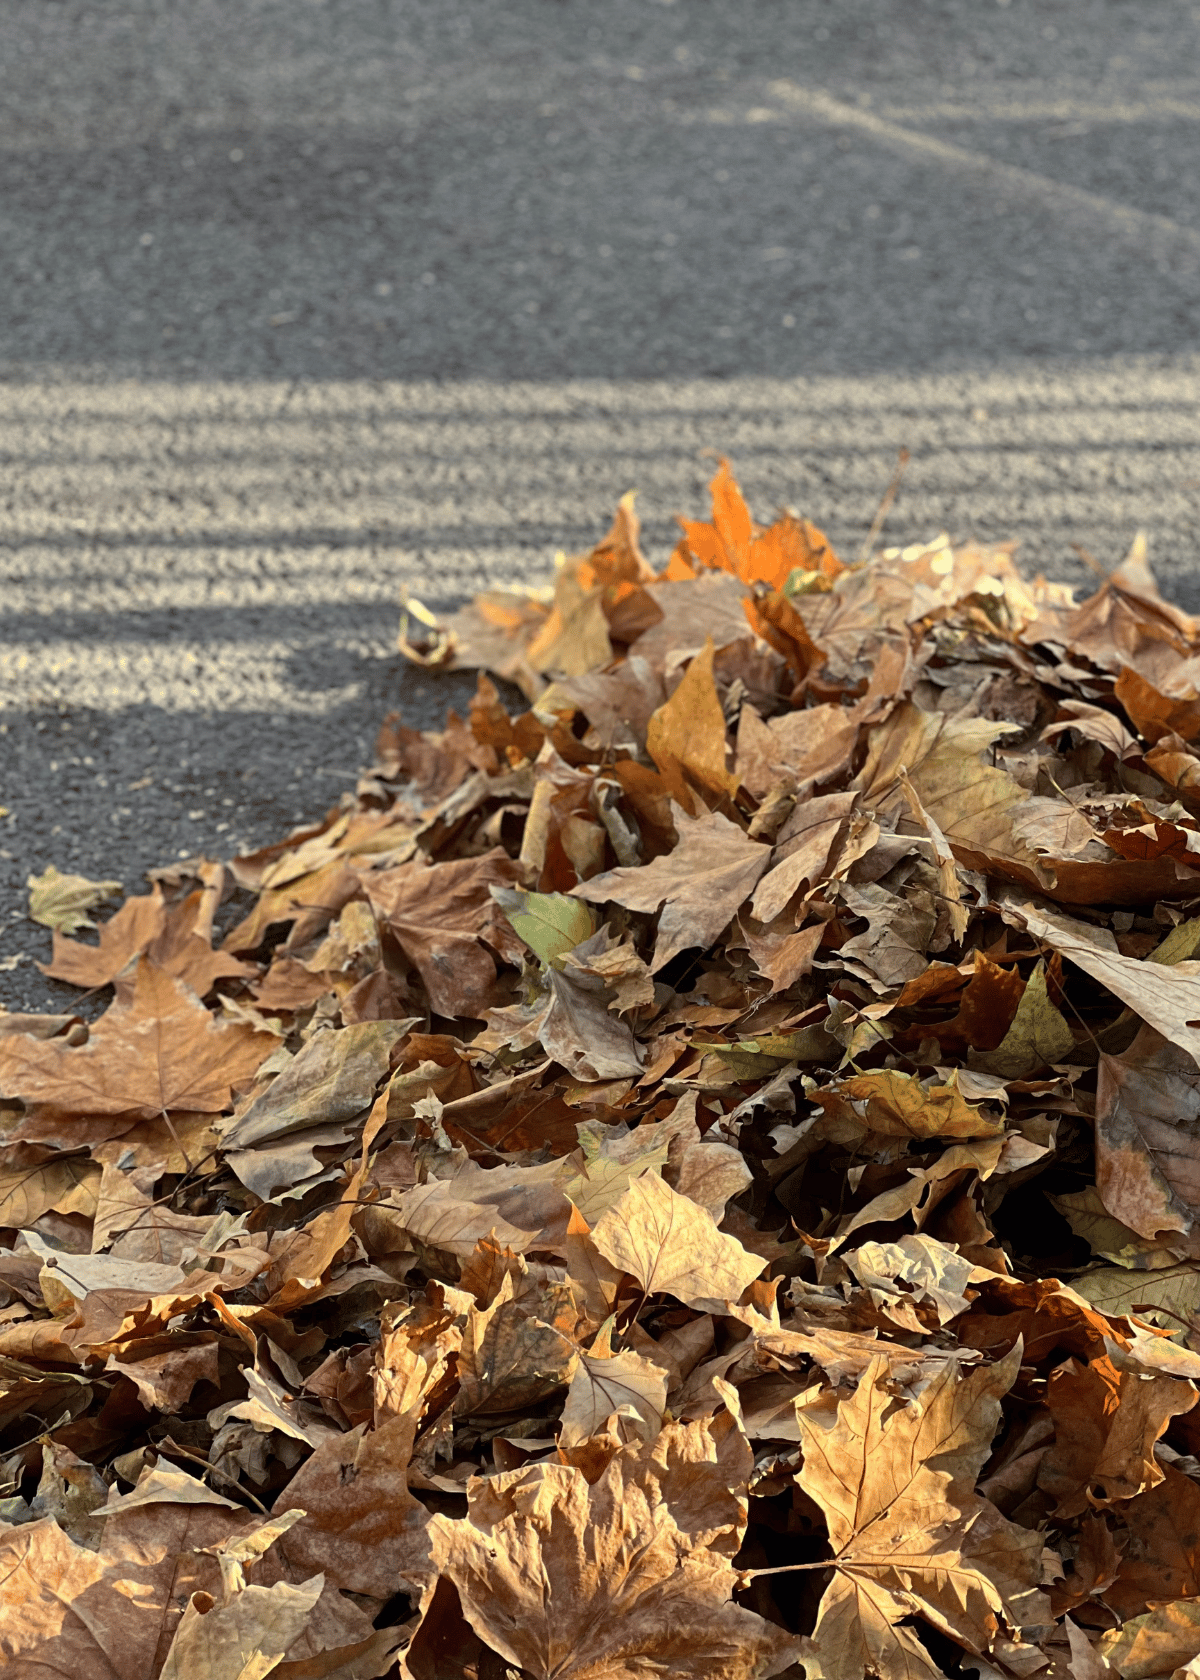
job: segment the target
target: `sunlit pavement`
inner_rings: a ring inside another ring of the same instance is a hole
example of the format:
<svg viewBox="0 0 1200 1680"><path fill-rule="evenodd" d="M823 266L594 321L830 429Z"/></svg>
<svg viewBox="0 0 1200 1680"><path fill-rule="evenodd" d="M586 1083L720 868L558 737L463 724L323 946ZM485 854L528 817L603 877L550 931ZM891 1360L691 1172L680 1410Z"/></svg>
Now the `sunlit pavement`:
<svg viewBox="0 0 1200 1680"><path fill-rule="evenodd" d="M4 474L0 866L12 915L0 956L29 955L0 979L9 1006L39 1007L58 992L31 967L42 936L20 920L25 875L48 862L137 884L147 865L273 838L350 786L388 706L427 724L471 685L414 676L393 653L400 586L442 604L497 578L544 576L557 549L585 546L635 486L652 556L665 555L675 510L702 511L715 451L728 453L757 512L792 503L855 554L902 446L912 459L884 537L1019 538L1024 564L1083 579L1073 542L1110 566L1142 526L1164 585L1194 608L1200 487L1197 308L1200 291L1200 29L1192 6L1099 4L747 6L530 0L499 9L462 4L31 4L0 16L0 145L4 146L0 418Z"/></svg>

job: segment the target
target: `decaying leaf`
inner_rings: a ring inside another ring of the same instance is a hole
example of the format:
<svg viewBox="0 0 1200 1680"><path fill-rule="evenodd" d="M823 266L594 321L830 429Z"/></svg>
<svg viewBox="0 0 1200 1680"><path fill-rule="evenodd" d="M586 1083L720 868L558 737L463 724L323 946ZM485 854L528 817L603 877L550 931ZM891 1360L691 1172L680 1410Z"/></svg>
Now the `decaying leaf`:
<svg viewBox="0 0 1200 1680"><path fill-rule="evenodd" d="M1018 573L1010 545L956 546L944 535L846 566L800 512L758 524L724 460L712 478L712 519L691 521L655 570L628 495L591 551L558 557L551 584L489 591L445 623L409 599L401 646L430 670L474 663L515 682L532 705L514 712L485 674L464 712L425 732L389 715L357 790L308 826L246 857L169 864L94 930L88 918L116 886L47 873L30 882L54 981L112 995L63 1013L0 1015L0 1661L13 1680L395 1680L634 1680L757 1676L1177 1680L1200 1671L1200 623L1158 594L1140 541L1090 599Z"/></svg>

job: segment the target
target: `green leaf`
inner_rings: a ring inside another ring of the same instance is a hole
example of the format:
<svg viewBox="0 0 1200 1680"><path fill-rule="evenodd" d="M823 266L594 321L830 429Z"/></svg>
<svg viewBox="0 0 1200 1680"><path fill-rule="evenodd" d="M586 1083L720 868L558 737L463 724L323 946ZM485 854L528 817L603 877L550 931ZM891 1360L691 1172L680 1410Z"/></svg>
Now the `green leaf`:
<svg viewBox="0 0 1200 1680"><path fill-rule="evenodd" d="M973 1051L969 1054L969 1067L1007 1080L1024 1078L1046 1066L1052 1066L1071 1054L1074 1048L1074 1037L1069 1025L1049 996L1044 962L1039 961L1028 981L1011 1024L1003 1040L996 1050L983 1054Z"/></svg>
<svg viewBox="0 0 1200 1680"><path fill-rule="evenodd" d="M510 922L517 935L544 964L559 968L563 956L594 933L597 925L591 910L584 901L562 894L542 894L492 886L490 892Z"/></svg>
<svg viewBox="0 0 1200 1680"><path fill-rule="evenodd" d="M816 1062L832 1058L839 1048L821 1023L790 1034L768 1034L736 1042L693 1040L694 1047L715 1052L737 1080L745 1081L768 1077L789 1064L799 1062Z"/></svg>
<svg viewBox="0 0 1200 1680"><path fill-rule="evenodd" d="M1147 955L1146 961L1170 965L1195 958L1200 947L1200 918L1192 918L1179 924L1166 935L1158 947Z"/></svg>

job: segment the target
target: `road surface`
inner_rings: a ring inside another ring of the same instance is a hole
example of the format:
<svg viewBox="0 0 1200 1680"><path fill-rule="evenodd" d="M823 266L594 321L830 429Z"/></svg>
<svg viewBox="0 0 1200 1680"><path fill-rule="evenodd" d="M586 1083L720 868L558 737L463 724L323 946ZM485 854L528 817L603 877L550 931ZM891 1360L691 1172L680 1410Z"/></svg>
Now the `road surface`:
<svg viewBox="0 0 1200 1680"><path fill-rule="evenodd" d="M1141 525L1166 588L1199 609L1200 8L1170 0L507 0L10 0L0 15L0 451L4 464L0 560L0 961L0 999L11 1008L57 1007L71 994L39 975L49 937L23 919L26 875L49 863L142 888L147 866L267 841L326 808L352 783L389 706L428 726L472 685L406 670L393 649L400 586L445 605L492 579L545 576L555 550L589 544L626 488L637 487L651 553L666 555L675 511L703 512L714 451L729 455L758 514L791 503L855 552L902 445L913 457L887 536L1019 537L1026 565L1081 579L1074 541L1112 565Z"/></svg>

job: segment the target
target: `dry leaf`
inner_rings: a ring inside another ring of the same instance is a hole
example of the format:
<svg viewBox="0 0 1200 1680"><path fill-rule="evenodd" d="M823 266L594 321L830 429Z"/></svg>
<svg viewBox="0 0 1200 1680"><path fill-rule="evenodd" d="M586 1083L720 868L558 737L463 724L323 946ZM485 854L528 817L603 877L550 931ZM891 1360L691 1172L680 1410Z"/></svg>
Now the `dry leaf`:
<svg viewBox="0 0 1200 1680"><path fill-rule="evenodd" d="M680 841L675 851L640 868L616 868L573 889L576 896L597 904L613 902L632 910L654 913L662 906L651 969L656 973L682 950L711 944L728 924L755 885L770 859L769 848L747 839L740 829L717 811L693 819L679 812L676 818Z"/></svg>
<svg viewBox="0 0 1200 1680"><path fill-rule="evenodd" d="M720 1232L711 1214L652 1174L643 1174L603 1213L591 1231L591 1240L604 1259L635 1278L647 1296L664 1292L701 1311L722 1311L729 1302L737 1302L746 1288L763 1270L765 1261L747 1252L737 1239Z"/></svg>
<svg viewBox="0 0 1200 1680"><path fill-rule="evenodd" d="M30 890L29 915L31 919L60 933L71 933L83 928L93 928L94 924L87 912L96 908L109 898L124 891L120 881L93 881L81 876L62 873L51 864L40 876L29 876L26 883Z"/></svg>
<svg viewBox="0 0 1200 1680"><path fill-rule="evenodd" d="M88 1114L158 1115L173 1109L218 1112L228 1104L232 1087L247 1083L275 1042L270 1036L240 1026L215 1022L189 989L143 959L139 962L131 996L115 1001L91 1030L87 1044L77 1049L57 1039L42 1041L23 1034L0 1037L0 1087L8 1094Z"/></svg>
<svg viewBox="0 0 1200 1680"><path fill-rule="evenodd" d="M457 1523L440 1516L431 1521L436 1566L454 1582L468 1620L487 1644L537 1680L595 1680L667 1668L672 1675L707 1680L716 1673L731 1680L753 1680L777 1674L802 1653L798 1640L730 1601L738 1578L726 1559L693 1541L686 1512L677 1510L651 1460L631 1458L619 1452L592 1487L575 1466L543 1464L468 1484L468 1518Z"/></svg>
<svg viewBox="0 0 1200 1680"><path fill-rule="evenodd" d="M1047 1609L1038 1589L1041 1573L1041 1536L1008 1521L974 1491L974 1481L990 1447L1002 1397L1017 1374L1019 1354L963 1375L952 1363L914 1401L897 1408L885 1388L886 1363L879 1359L863 1374L852 1399L840 1402L832 1420L803 1409L798 1414L805 1456L797 1483L826 1513L835 1574L821 1602L807 1673L835 1680L852 1680L871 1674L939 1676L940 1670L903 1619L918 1615L968 1652L982 1654L1002 1631L1043 1620Z"/></svg>

